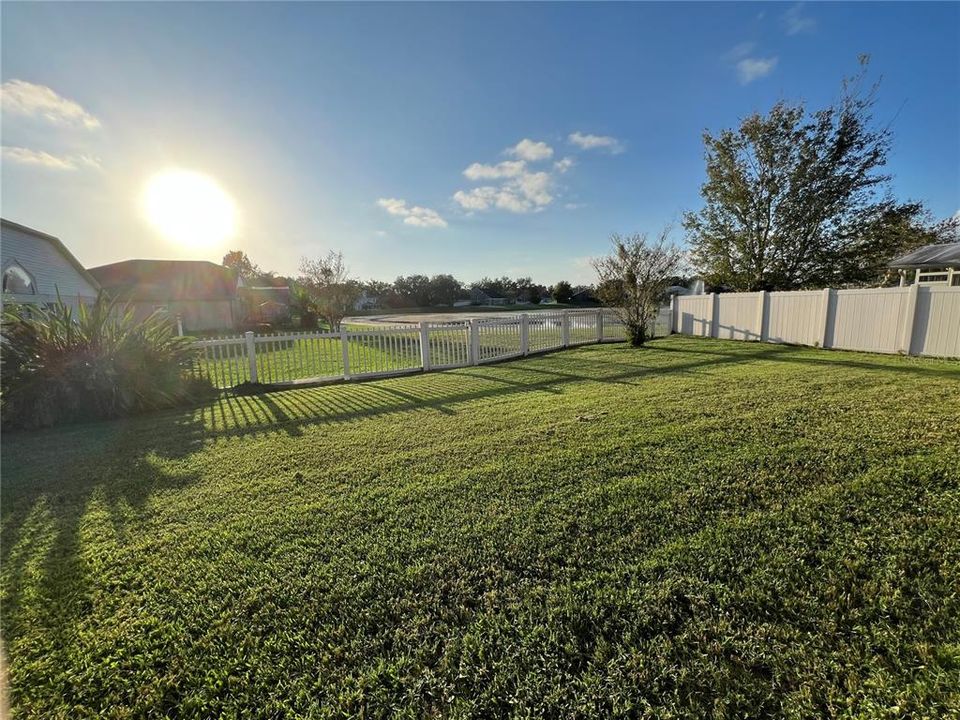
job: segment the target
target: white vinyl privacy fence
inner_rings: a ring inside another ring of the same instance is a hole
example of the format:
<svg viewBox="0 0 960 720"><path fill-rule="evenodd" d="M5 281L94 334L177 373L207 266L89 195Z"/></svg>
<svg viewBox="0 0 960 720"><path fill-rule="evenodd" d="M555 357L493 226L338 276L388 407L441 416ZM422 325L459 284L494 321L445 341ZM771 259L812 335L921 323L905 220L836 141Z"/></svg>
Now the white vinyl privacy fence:
<svg viewBox="0 0 960 720"><path fill-rule="evenodd" d="M422 322L418 325L344 327L338 332L305 332L259 335L249 332L239 336L200 340L194 344L201 351L193 371L220 388L230 388L246 383L278 384L343 379L371 378L476 365L585 344L625 341L625 328L613 313L597 310L582 311L548 311L459 322L436 323ZM654 330L656 334L670 334L669 308L662 308Z"/></svg>
<svg viewBox="0 0 960 720"><path fill-rule="evenodd" d="M806 345L826 348L945 357L960 357L960 287L912 285L908 287L747 293L678 296L673 300L672 332L697 336Z"/></svg>

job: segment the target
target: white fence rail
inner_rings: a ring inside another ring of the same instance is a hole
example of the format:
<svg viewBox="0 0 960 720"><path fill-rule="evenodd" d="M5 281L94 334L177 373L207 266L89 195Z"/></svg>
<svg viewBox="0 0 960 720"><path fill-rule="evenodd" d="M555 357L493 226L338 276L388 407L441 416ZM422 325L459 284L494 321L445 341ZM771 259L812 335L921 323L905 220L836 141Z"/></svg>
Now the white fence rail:
<svg viewBox="0 0 960 720"><path fill-rule="evenodd" d="M252 331L240 336L199 340L194 344L200 351L193 373L209 380L218 388L228 388L247 383L275 384L343 379L386 377L393 375L476 365L589 343L616 342L625 340L625 329L617 317L608 311L590 310L586 311L546 311L512 316L456 322L344 329L338 332L299 332L256 336ZM663 308L658 316L654 332L661 335L670 333L670 308Z"/></svg>
<svg viewBox="0 0 960 720"><path fill-rule="evenodd" d="M698 336L807 345L828 348L943 357L960 357L960 287L912 285L908 287L780 292L767 292L682 296L674 297L672 327L674 332Z"/></svg>

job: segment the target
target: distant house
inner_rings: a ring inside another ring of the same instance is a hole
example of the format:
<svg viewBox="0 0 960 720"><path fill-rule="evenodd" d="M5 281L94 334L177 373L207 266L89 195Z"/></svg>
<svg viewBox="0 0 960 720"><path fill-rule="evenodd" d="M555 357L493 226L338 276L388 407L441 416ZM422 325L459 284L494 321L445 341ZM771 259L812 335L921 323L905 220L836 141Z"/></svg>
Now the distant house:
<svg viewBox="0 0 960 720"><path fill-rule="evenodd" d="M0 222L0 266L2 270L2 302L13 302L40 305L56 301L58 293L64 302L74 306L91 302L98 296L99 284L69 251L58 238L2 218Z"/></svg>
<svg viewBox="0 0 960 720"><path fill-rule="evenodd" d="M89 272L112 297L131 304L137 317L144 318L159 310L167 313L172 318L179 317L185 332L192 333L199 331L236 328L244 317L238 294L239 279L232 269L206 261L156 260L134 259L91 268Z"/></svg>
<svg viewBox="0 0 960 720"><path fill-rule="evenodd" d="M585 288L573 293L571 299L571 303L576 304L600 304L592 288Z"/></svg>
<svg viewBox="0 0 960 720"><path fill-rule="evenodd" d="M684 296L687 295L700 295L706 292L704 280L697 278L690 281L689 286L677 285L670 285L665 291L665 296L670 297L676 295Z"/></svg>
<svg viewBox="0 0 960 720"><path fill-rule="evenodd" d="M368 295L364 290L354 304L354 309L357 311L363 311L373 309L379 307L379 297Z"/></svg>
<svg viewBox="0 0 960 720"><path fill-rule="evenodd" d="M499 306L506 305L510 302L508 299L489 289L485 288L474 288L470 290L470 301L474 305Z"/></svg>
<svg viewBox="0 0 960 720"><path fill-rule="evenodd" d="M253 324L268 323L277 323L289 320L290 316L290 288L286 286L254 286L248 287L241 285L238 288L238 295L242 306L244 322Z"/></svg>
<svg viewBox="0 0 960 720"><path fill-rule="evenodd" d="M928 245L896 258L888 264L889 269L899 270L901 286L907 285L908 272L913 271L913 284L960 286L960 242Z"/></svg>

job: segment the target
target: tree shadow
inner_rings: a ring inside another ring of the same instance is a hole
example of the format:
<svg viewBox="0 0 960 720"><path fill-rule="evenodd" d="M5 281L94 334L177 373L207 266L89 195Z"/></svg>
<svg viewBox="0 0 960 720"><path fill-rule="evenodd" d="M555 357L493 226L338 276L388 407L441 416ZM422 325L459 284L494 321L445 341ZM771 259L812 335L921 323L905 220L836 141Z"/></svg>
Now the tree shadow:
<svg viewBox="0 0 960 720"><path fill-rule="evenodd" d="M529 393L563 393L569 384L588 382L621 385L644 383L661 376L702 372L737 364L770 361L805 367L833 367L935 378L960 378L960 365L886 357L882 359L781 345L735 344L702 340L653 342L648 349L597 352L589 348L488 367L472 367L368 382L314 387L258 395L224 396L197 408L166 411L124 420L88 424L32 433L6 433L3 445L3 497L0 560L3 564L6 596L0 628L14 646L23 628L40 626L61 647L68 647L77 622L91 609L89 574L91 570L82 548L82 523L91 505L106 514L120 540L149 514L150 498L156 493L179 489L199 481L198 475L176 469L176 460L186 458L208 444L235 437L281 432L299 438L309 425L347 423L363 418L426 412L455 416L465 404L480 400Z"/></svg>
<svg viewBox="0 0 960 720"><path fill-rule="evenodd" d="M51 654L66 652L75 644L78 626L84 616L94 611L90 578L94 559L85 555L82 538L91 507L95 507L120 543L125 544L149 511L150 498L156 493L181 488L198 480L197 475L172 471L166 461L185 457L197 450L201 441L196 414L170 411L126 420L100 422L36 432L5 433L3 440L3 496L0 561L3 565L4 605L0 626L10 654L15 658L17 638L40 627ZM158 435L175 441L158 441Z"/></svg>

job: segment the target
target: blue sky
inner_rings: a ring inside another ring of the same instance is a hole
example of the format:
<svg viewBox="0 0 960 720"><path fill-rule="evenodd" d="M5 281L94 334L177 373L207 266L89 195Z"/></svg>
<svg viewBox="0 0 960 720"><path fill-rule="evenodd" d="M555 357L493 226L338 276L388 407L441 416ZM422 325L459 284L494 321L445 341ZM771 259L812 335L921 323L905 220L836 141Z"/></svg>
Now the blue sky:
<svg viewBox="0 0 960 720"><path fill-rule="evenodd" d="M133 257L220 258L228 248L243 248L260 266L292 274L300 258L341 248L355 276L390 280L399 274L451 272L467 282L485 275L529 275L543 283L592 280L587 259L606 251L610 232L656 231L698 205L703 171L702 131L734 126L741 117L786 98L820 106L836 98L842 76L856 73L858 53L871 54L871 75L883 78L876 117L893 124L895 142L889 165L896 197L923 200L940 217L960 209L960 3L720 4L47 4L2 4L2 79L4 84L2 216L60 236L86 266ZM236 238L210 246L189 246L170 241L145 222L138 199L149 176L171 166L207 173L233 197L240 211Z"/></svg>

